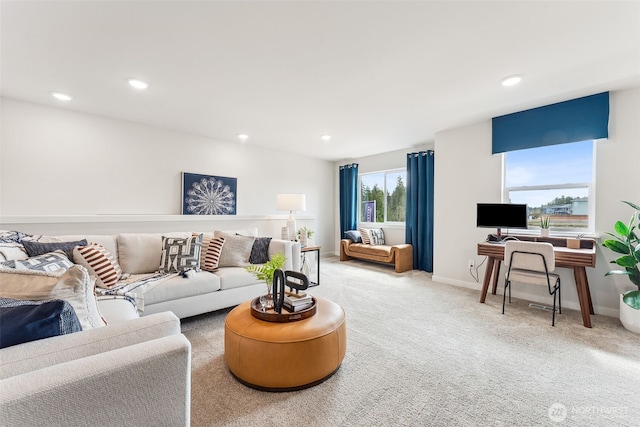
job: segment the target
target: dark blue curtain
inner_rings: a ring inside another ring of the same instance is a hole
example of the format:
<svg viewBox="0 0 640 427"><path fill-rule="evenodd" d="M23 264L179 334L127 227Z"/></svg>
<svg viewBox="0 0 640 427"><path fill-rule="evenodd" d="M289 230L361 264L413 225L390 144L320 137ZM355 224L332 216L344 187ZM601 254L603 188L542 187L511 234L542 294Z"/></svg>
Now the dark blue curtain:
<svg viewBox="0 0 640 427"><path fill-rule="evenodd" d="M339 181L340 225L341 238L345 238L345 231L356 229L357 223L357 204L358 164L353 163L345 165L339 167Z"/></svg>
<svg viewBox="0 0 640 427"><path fill-rule="evenodd" d="M524 149L604 138L608 138L609 109L609 92L597 94L498 117L492 119L492 154Z"/></svg>
<svg viewBox="0 0 640 427"><path fill-rule="evenodd" d="M406 192L407 196L406 205L406 242L413 245L413 268L429 272L433 272L433 225L434 203L434 152L430 150L422 152L407 154L407 185Z"/></svg>

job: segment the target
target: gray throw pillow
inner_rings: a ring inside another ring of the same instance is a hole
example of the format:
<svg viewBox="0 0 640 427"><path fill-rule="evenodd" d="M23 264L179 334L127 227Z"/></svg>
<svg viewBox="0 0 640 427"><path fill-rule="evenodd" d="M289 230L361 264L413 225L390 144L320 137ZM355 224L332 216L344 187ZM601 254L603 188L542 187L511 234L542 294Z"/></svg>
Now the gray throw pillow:
<svg viewBox="0 0 640 427"><path fill-rule="evenodd" d="M362 243L362 238L360 232L357 230L349 230L345 232L345 237L350 240L354 243Z"/></svg>
<svg viewBox="0 0 640 427"><path fill-rule="evenodd" d="M270 243L272 239L271 237L256 237L254 242L252 248L249 260L250 264L263 264L269 261L269 256L268 251Z"/></svg>
<svg viewBox="0 0 640 427"><path fill-rule="evenodd" d="M63 251L69 259L73 259L73 251L76 246L87 246L87 240L83 238L83 240L67 242L61 242L43 243L26 240L22 240L22 243L29 257L33 257L45 254L59 250Z"/></svg>
<svg viewBox="0 0 640 427"><path fill-rule="evenodd" d="M218 267L244 267L250 265L249 260L255 237L249 236L233 236L225 235L216 231L213 237L224 237L225 239L220 256Z"/></svg>

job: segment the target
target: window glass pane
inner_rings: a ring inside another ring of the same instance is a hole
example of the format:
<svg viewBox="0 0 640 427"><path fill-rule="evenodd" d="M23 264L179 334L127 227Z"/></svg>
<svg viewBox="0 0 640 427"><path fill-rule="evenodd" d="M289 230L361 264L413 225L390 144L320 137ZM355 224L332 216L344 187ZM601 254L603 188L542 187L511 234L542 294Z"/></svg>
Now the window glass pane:
<svg viewBox="0 0 640 427"><path fill-rule="evenodd" d="M387 222L404 222L405 220L406 193L405 180L406 173L403 171L401 172L394 172L386 174L387 182Z"/></svg>
<svg viewBox="0 0 640 427"><path fill-rule="evenodd" d="M360 174L360 209L359 218L360 222L405 222L406 200L406 189L405 185L406 177L406 170L396 170L393 171L364 174Z"/></svg>
<svg viewBox="0 0 640 427"><path fill-rule="evenodd" d="M361 203L360 207L361 212L360 219L361 222L384 222L384 173L379 173L375 174L371 174L361 175L361 192L360 196Z"/></svg>
<svg viewBox="0 0 640 427"><path fill-rule="evenodd" d="M540 228L540 215L550 216L550 228L560 231L573 231L584 232L590 228L589 207L591 201L591 187L593 168L593 141L585 141L576 143L551 146L505 153L505 192L507 203L525 203L529 206L530 228Z"/></svg>
<svg viewBox="0 0 640 427"><path fill-rule="evenodd" d="M506 153L506 187L512 187L569 183L582 183L591 182L592 176L593 154L593 141L584 141L579 143L564 144L517 151Z"/></svg>

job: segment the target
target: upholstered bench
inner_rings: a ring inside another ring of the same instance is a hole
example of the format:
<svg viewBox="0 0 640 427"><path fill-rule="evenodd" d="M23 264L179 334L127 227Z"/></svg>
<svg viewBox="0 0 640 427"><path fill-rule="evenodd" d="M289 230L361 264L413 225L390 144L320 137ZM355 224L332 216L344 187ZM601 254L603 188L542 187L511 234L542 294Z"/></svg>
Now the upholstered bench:
<svg viewBox="0 0 640 427"><path fill-rule="evenodd" d="M413 249L411 244L385 245L374 245L359 243L354 243L349 239L342 239L340 245L340 261L344 261L352 259L357 259L373 261L388 264L394 265L396 272L401 273L413 269Z"/></svg>
<svg viewBox="0 0 640 427"><path fill-rule="evenodd" d="M315 297L317 302L317 313L306 319L284 323L269 322L257 319L251 313L250 301L244 303L231 310L225 321L225 356L228 369L241 383L253 388L270 391L286 391L303 389L321 383L337 371L345 355L346 349L346 328L345 313L339 305L326 299Z"/></svg>

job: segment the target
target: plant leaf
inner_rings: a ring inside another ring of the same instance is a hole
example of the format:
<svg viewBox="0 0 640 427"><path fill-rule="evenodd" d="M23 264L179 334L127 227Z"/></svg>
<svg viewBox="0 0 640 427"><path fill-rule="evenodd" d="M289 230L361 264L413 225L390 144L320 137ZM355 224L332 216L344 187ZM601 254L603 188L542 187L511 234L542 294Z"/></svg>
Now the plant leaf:
<svg viewBox="0 0 640 427"><path fill-rule="evenodd" d="M623 302L633 308L640 310L640 290L638 291L630 291L623 294L623 299L622 297Z"/></svg>
<svg viewBox="0 0 640 427"><path fill-rule="evenodd" d="M614 226L615 231L621 236L626 237L630 236L629 235L629 229L626 224L625 224L621 221L617 221Z"/></svg>
<svg viewBox="0 0 640 427"><path fill-rule="evenodd" d="M622 254L627 254L629 253L628 246L625 244L617 240L610 239L603 241L603 246L607 247L615 252Z"/></svg>
<svg viewBox="0 0 640 427"><path fill-rule="evenodd" d="M631 202L627 201L621 201L624 203L628 205L634 209L640 211L640 206L637 205Z"/></svg>
<svg viewBox="0 0 640 427"><path fill-rule="evenodd" d="M635 267L637 263L634 257L630 255L627 255L617 258L615 263L623 267Z"/></svg>

